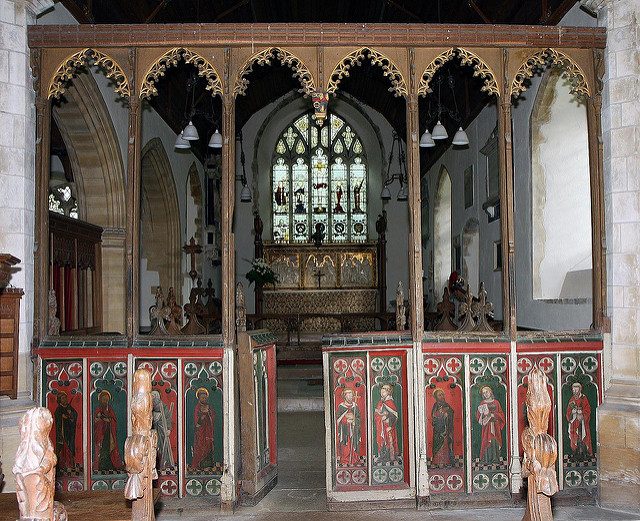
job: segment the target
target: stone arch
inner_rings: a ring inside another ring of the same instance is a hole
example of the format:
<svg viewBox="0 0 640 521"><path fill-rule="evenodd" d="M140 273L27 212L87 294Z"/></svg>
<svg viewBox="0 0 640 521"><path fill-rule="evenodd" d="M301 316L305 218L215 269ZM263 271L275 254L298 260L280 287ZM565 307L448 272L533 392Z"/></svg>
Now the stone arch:
<svg viewBox="0 0 640 521"><path fill-rule="evenodd" d="M426 96L430 91L430 83L438 70L445 64L454 58L458 56L462 65L468 65L473 67L473 76L479 76L485 81L482 90L490 94L500 95L498 85L495 74L489 65L478 55L463 48L449 48L437 56L429 63L421 75L418 90L419 95Z"/></svg>
<svg viewBox="0 0 640 521"><path fill-rule="evenodd" d="M480 280L480 261L479 220L472 216L465 224L462 235L462 262L463 274L469 285L471 293L477 294Z"/></svg>
<svg viewBox="0 0 640 521"><path fill-rule="evenodd" d="M401 96L406 98L408 93L405 79L396 64L390 58L372 48L362 47L351 52L344 57L337 63L329 77L326 90L327 94L335 94L342 79L350 74L350 70L354 65L358 65L366 58L370 59L372 65L381 67L384 75L388 77L391 84L390 90L397 97Z"/></svg>
<svg viewBox="0 0 640 521"><path fill-rule="evenodd" d="M563 69L572 84L571 92L579 96L590 97L591 90L584 71L570 55L556 49L548 48L531 54L520 66L511 83L510 94L513 98L517 98L528 88L525 84L526 80L532 77L537 69L549 66L557 66Z"/></svg>
<svg viewBox="0 0 640 521"><path fill-rule="evenodd" d="M58 99L65 91L70 80L75 77L78 70L92 64L104 71L105 75L115 83L114 91L121 96L126 97L130 97L130 90L129 79L120 64L112 57L100 51L90 48L86 48L67 57L58 67L54 73L49 83L47 97Z"/></svg>
<svg viewBox="0 0 640 521"><path fill-rule="evenodd" d="M433 238L434 260L434 288L436 296L439 297L444 287L448 280L452 267L452 192L451 179L447 168L443 165L441 165L436 186L436 191L434 205L434 231Z"/></svg>
<svg viewBox="0 0 640 521"><path fill-rule="evenodd" d="M170 287L174 288L178 299L182 293L181 272L181 240L178 198L170 162L160 138L154 137L143 148L141 154L141 217L140 258L147 258L147 270L157 272L159 276L159 283L166 295Z"/></svg>
<svg viewBox="0 0 640 521"><path fill-rule="evenodd" d="M211 91L212 96L218 95L222 96L223 92L223 86L221 77L211 62L199 54L186 48L180 47L174 47L155 60L144 75L144 79L141 83L140 92L141 99L148 99L158 94L156 84L159 78L163 76L168 68L176 66L182 60L188 64L192 64L198 71L199 76L205 78L207 82L206 90Z"/></svg>
<svg viewBox="0 0 640 521"><path fill-rule="evenodd" d="M234 96L245 95L250 81L245 77L252 71L254 65L257 64L261 66L270 65L273 59L278 60L282 65L286 65L292 69L294 78L300 82L301 86L300 91L306 96L312 95L316 90L315 83L313 75L307 65L297 56L285 49L278 47L270 47L251 56L243 65L237 74L233 90Z"/></svg>

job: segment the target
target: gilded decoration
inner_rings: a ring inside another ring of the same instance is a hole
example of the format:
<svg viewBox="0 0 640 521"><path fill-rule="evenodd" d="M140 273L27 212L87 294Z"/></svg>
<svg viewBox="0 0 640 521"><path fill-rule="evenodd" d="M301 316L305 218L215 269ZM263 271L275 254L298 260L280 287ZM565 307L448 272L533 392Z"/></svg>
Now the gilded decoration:
<svg viewBox="0 0 640 521"><path fill-rule="evenodd" d="M116 61L106 54L89 48L85 48L67 58L59 65L50 82L47 97L58 99L66 90L67 83L73 78L77 70L88 65L93 64L103 70L106 76L115 83L115 92L119 95L125 97L130 97L130 88L128 79L124 71Z"/></svg>
<svg viewBox="0 0 640 521"><path fill-rule="evenodd" d="M254 64L262 66L267 65L271 65L273 58L277 59L282 65L285 65L292 69L294 78L301 83L301 87L300 92L307 96L311 96L315 93L316 89L312 74L306 65L295 55L289 51L278 47L271 47L255 54L246 61L238 74L233 91L234 96L245 95L250 81L246 77L253 69Z"/></svg>
<svg viewBox="0 0 640 521"><path fill-rule="evenodd" d="M197 53L181 47L176 47L169 50L154 63L152 65L145 75L141 86L140 97L144 99L148 99L158 94L156 84L160 77L164 76L167 69L177 65L180 60L184 59L185 63L194 65L198 70L198 75L206 79L207 83L206 90L211 91L212 95L223 95L222 83L219 75L214 66L202 56Z"/></svg>
<svg viewBox="0 0 640 521"><path fill-rule="evenodd" d="M349 76L351 68L355 65L360 65L365 58L369 58L372 65L381 67L383 71L384 76L388 77L391 83L389 91L393 93L395 97L406 97L408 92L405 80L398 68L387 56L375 50L363 47L350 53L339 62L334 69L330 77L327 88L327 94L335 94L342 78Z"/></svg>
<svg viewBox="0 0 640 521"><path fill-rule="evenodd" d="M536 71L550 65L559 67L563 69L571 84L571 92L576 95L588 97L591 95L584 71L566 54L556 49L548 48L531 55L519 68L512 82L510 93L512 97L517 98L527 89L525 82L534 75Z"/></svg>
<svg viewBox="0 0 640 521"><path fill-rule="evenodd" d="M462 65L468 65L473 67L473 77L478 76L484 80L484 84L481 90L491 94L499 95L499 90L495 75L490 67L479 56L472 52L461 48L451 48L437 56L425 69L421 77L418 89L418 94L424 96L431 92L430 83L438 69L455 57L459 57Z"/></svg>

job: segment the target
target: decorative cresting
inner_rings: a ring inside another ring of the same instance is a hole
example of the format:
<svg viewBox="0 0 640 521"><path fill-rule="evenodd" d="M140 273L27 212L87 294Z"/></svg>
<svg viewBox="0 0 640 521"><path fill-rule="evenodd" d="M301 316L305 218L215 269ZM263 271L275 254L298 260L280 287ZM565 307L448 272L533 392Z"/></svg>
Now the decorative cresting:
<svg viewBox="0 0 640 521"><path fill-rule="evenodd" d="M397 97L401 96L406 97L408 92L405 80L398 68L387 56L373 49L366 47L362 47L346 55L336 66L331 74L326 90L327 94L335 94L341 79L349 76L351 67L355 65L360 65L365 58L369 58L372 65L379 66L382 68L384 76L389 78L391 85L388 90Z"/></svg>
<svg viewBox="0 0 640 521"><path fill-rule="evenodd" d="M160 77L164 76L166 70L170 67L176 66L180 60L184 60L185 63L194 65L198 70L198 75L206 79L207 83L206 90L211 91L212 95L223 95L223 88L220 76L213 65L205 58L199 54L188 49L180 47L176 47L169 50L151 65L144 77L144 80L141 85L140 96L143 99L148 99L158 94L156 84Z"/></svg>
<svg viewBox="0 0 640 521"><path fill-rule="evenodd" d="M67 84L74 76L77 70L88 65L92 64L104 70L107 77L115 83L115 92L121 96L126 97L130 97L130 88L129 81L123 69L113 58L102 52L90 48L86 48L65 59L59 66L53 76L49 84L48 95L49 99L53 98L58 99L66 90Z"/></svg>
<svg viewBox="0 0 640 521"><path fill-rule="evenodd" d="M481 90L494 95L499 96L498 84L494 73L487 63L476 54L463 48L451 48L438 55L425 69L421 77L418 89L418 94L424 96L431 92L430 83L438 69L455 57L459 57L462 65L468 65L473 67L473 76L482 78L484 82Z"/></svg>
<svg viewBox="0 0 640 521"><path fill-rule="evenodd" d="M512 82L510 92L511 96L516 98L528 88L525 84L526 80L532 77L537 69L542 68L548 65L555 66L562 68L569 79L571 84L571 92L579 96L590 96L590 90L584 72L580 66L576 63L566 54L561 51L551 48L547 48L532 55L520 66Z"/></svg>
<svg viewBox="0 0 640 521"><path fill-rule="evenodd" d="M245 95L250 81L246 77L252 70L255 64L262 66L267 65L271 65L273 58L277 59L282 65L286 65L292 69L294 78L301 83L301 87L300 92L307 96L313 95L316 90L315 83L311 72L301 59L289 51L278 47L271 47L257 53L250 57L244 64L237 76L233 91L233 96Z"/></svg>

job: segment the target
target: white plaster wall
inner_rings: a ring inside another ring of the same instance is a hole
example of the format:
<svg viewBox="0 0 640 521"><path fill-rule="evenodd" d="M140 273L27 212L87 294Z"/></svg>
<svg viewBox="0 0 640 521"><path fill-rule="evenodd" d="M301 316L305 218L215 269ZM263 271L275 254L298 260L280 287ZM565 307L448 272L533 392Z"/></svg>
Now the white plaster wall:
<svg viewBox="0 0 640 521"><path fill-rule="evenodd" d="M297 117L311 108L310 100L303 98L291 99L286 95L255 113L244 126L242 131L248 181L252 190L253 204L240 203L240 182L236 186L236 200L234 222L236 249L236 268L237 280L248 286L245 275L250 269L249 263L254 257L253 209L258 209L264 223L263 240L271 240L271 169L272 155L281 132ZM384 206L387 212L387 293L390 299L394 297L398 281L402 281L404 288L408 287L408 235L409 223L408 204L394 200L400 187L397 181L391 186L392 200L384 204L380 198L383 178L386 174L386 166L393 137L392 128L383 116L372 108L347 98L330 100L329 109L344 118L362 139L369 167L368 188L368 224L369 240L376 241L375 223ZM246 291L248 313L254 312L253 287ZM237 145L236 150L237 175L241 175L240 149ZM397 172L397 155L395 155L391 173Z"/></svg>

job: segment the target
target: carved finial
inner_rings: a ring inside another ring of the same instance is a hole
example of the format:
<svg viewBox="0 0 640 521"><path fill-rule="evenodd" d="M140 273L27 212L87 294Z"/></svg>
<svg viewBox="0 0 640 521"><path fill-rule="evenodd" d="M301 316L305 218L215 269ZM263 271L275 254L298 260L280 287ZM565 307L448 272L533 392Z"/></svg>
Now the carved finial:
<svg viewBox="0 0 640 521"><path fill-rule="evenodd" d="M188 320L186 325L182 329L182 334L193 335L205 334L206 329L200 321L200 317L204 315L205 309L201 302L202 286L201 279L198 279L198 286L190 290L189 303L184 306L184 310Z"/></svg>
<svg viewBox="0 0 640 521"><path fill-rule="evenodd" d="M165 307L169 309L168 316L168 323L165 328L170 335L179 335L182 333L180 328L182 321L182 308L177 303L174 288L170 286Z"/></svg>
<svg viewBox="0 0 640 521"><path fill-rule="evenodd" d="M54 501L55 481L55 467L57 460L49 435L53 422L52 415L48 409L41 407L35 407L28 410L21 419L19 424L20 440L13 469L16 483L16 492L21 520L42 520L67 521L66 511L62 505Z"/></svg>
<svg viewBox="0 0 640 521"><path fill-rule="evenodd" d="M489 323L488 319L493 317L493 304L487 301L487 293L484 287L484 282L480 282L478 297L478 301L473 303L472 307L476 318L477 316L477 323L473 331L480 331L493 332L494 330Z"/></svg>
<svg viewBox="0 0 640 521"><path fill-rule="evenodd" d="M474 320L477 316L474 310L473 301L473 296L470 291L469 285L467 282L466 287L466 291L464 297L464 301L460 307L460 315L465 317L464 318L460 328L461 331L471 331L475 328L476 324Z"/></svg>
<svg viewBox="0 0 640 521"><path fill-rule="evenodd" d="M48 295L48 336L58 336L60 333L60 328L61 324L60 320L57 316L57 299L55 290L51 288Z"/></svg>
<svg viewBox="0 0 640 521"><path fill-rule="evenodd" d="M171 308L165 305L163 292L161 286L158 286L155 297L156 301L155 305L150 308L150 316L152 324L150 335L155 336L165 336L169 335L166 325L166 321L170 320L171 312Z"/></svg>
<svg viewBox="0 0 640 521"><path fill-rule="evenodd" d="M238 282L236 285L236 323L237 331L246 331L247 326L246 321L246 308L245 301L244 290L242 282Z"/></svg>
<svg viewBox="0 0 640 521"><path fill-rule="evenodd" d="M404 293L403 288L402 281L399 281L396 292L396 329L399 331L404 331L406 327L406 307L404 301Z"/></svg>
<svg viewBox="0 0 640 521"><path fill-rule="evenodd" d="M557 457L557 441L547 433L551 408L551 399L547 388L548 382L546 374L536 367L528 375L528 385L526 398L527 414L529 426L524 429L522 436L522 443L524 451L523 470L523 475L528 478L528 502L523 521L552 521L552 515L550 497L558 491L558 486L555 465Z"/></svg>
<svg viewBox="0 0 640 521"><path fill-rule="evenodd" d="M157 479L156 464L157 434L152 428L152 417L153 403L151 393L151 373L146 369L139 369L134 373L131 406L132 435L128 437L125 443L125 461L128 475L128 479L125 489L125 497L132 501L132 521L154 521L153 495L152 482Z"/></svg>
<svg viewBox="0 0 640 521"><path fill-rule="evenodd" d="M434 329L440 331L453 331L457 330L457 326L452 320L451 316L454 309L454 305L451 300L448 284L443 291L442 301L437 304L436 308L439 315L440 315Z"/></svg>

